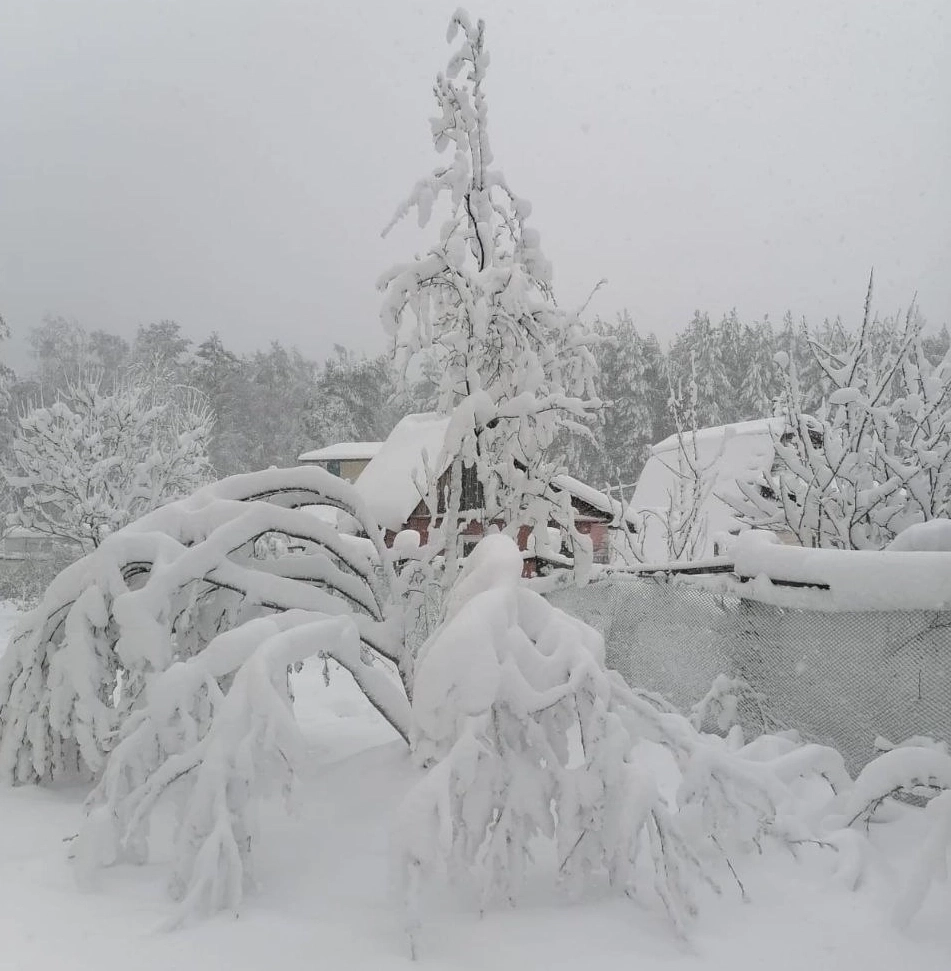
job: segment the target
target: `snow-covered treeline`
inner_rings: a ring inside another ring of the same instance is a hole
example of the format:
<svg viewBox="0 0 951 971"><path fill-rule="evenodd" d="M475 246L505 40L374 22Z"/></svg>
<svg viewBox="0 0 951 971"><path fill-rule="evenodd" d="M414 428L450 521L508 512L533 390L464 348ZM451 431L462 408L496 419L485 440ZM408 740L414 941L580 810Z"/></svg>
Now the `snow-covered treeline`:
<svg viewBox="0 0 951 971"><path fill-rule="evenodd" d="M368 358L339 347L323 362L309 359L296 349L272 342L266 349L244 355L231 351L218 333L196 344L184 336L178 324L167 321L140 327L133 341L55 317L28 333L32 364L17 375L7 374L8 400L0 399L4 418L0 432L0 461L9 460L11 439L20 413L36 405L49 406L77 385L95 378L104 389L135 374L171 387L189 387L203 395L214 415L208 454L219 476L294 463L301 452L339 441L382 440L403 411L414 410L389 401L394 388L391 368L385 355Z"/></svg>
<svg viewBox="0 0 951 971"><path fill-rule="evenodd" d="M387 354L366 358L341 347L322 362L276 343L254 354L234 354L219 334L194 344L170 320L140 328L134 340L53 318L30 332L31 365L15 375L4 362L0 329L0 389L0 444L0 461L8 459L17 414L32 402L52 403L68 384L93 371L107 383L128 367L157 370L174 383L192 386L205 396L216 415L210 441L210 459L220 475L291 464L302 451L341 441L382 440L402 414L432 409L436 402L434 373L421 371L407 389L395 397L397 380ZM830 384L813 359L803 327L788 315L778 328L767 321L740 321L732 311L714 323L709 314L699 312L667 348L645 325L623 312L594 319L594 331L605 339L592 348L600 373L595 385L596 396L606 403L601 422L592 428L593 440L575 437L567 442L572 474L600 488L632 483L644 462L646 448L674 433L669 407L668 366L676 386L689 381L691 352L698 374L697 418L701 426L767 416L782 391L782 377L773 360L776 353L784 350L796 365L804 412L816 410ZM839 320L807 328L808 338L835 351L844 348L850 329ZM948 330L923 336L923 348L930 363L937 363L949 347Z"/></svg>

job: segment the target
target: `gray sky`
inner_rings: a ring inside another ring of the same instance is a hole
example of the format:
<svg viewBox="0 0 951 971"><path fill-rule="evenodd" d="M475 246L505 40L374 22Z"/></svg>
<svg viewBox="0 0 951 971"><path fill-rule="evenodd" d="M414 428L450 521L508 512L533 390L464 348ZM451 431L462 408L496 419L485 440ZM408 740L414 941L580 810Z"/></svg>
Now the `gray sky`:
<svg viewBox="0 0 951 971"><path fill-rule="evenodd" d="M276 338L321 357L335 341L371 352L383 347L375 280L387 265L423 249L431 236L409 223L383 242L378 235L402 197L437 160L428 138L432 77L448 60L445 27L456 4L425 0L1 0L0 16L0 311L20 336L49 313L74 318L85 326L131 334L138 324L172 317L195 339L217 328L228 345L244 352ZM587 0L484 0L469 13L486 18L492 63L487 83L494 154L515 192L530 199L562 304L580 303L601 276L610 280L591 308L608 316L626 305L642 328L667 337L700 308L717 315L734 306L745 320L792 310L811 319L860 313L869 266L876 266L878 309L892 313L918 292L921 309L933 325L951 320L951 9L946 0Z"/></svg>

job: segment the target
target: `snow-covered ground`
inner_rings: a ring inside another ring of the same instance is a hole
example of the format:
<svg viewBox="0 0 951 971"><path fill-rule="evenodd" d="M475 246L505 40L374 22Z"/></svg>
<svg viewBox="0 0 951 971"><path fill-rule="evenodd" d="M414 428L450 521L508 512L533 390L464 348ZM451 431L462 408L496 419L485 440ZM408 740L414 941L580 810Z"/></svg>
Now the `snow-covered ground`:
<svg viewBox="0 0 951 971"><path fill-rule="evenodd" d="M84 792L73 789L0 789L0 970L71 968L80 971L212 969L397 969L410 964L389 879L390 811L416 777L404 747L339 669L325 688L318 663L297 677L297 709L313 755L289 817L278 804L265 811L257 857L259 891L248 896L239 919L224 915L168 933L155 930L170 909L154 864L146 868L120 867L104 871L97 887L78 889L67 860L69 836L76 832ZM817 848L805 848L797 861L779 848L743 860L740 875L751 901L745 905L729 887L722 898L706 895L690 944L676 940L658 902L648 893L640 900L608 900L599 886L586 899L570 902L541 886L516 909L495 908L480 918L473 903L448 893L429 897L420 944L420 966L447 970L492 968L496 971L625 967L737 971L845 969L944 968L951 966L951 886L937 886L906 933L889 923L897 873L893 865L916 820L909 812L907 821L882 828L876 841L889 840L856 892L833 878L834 854ZM0 603L0 646L16 614Z"/></svg>

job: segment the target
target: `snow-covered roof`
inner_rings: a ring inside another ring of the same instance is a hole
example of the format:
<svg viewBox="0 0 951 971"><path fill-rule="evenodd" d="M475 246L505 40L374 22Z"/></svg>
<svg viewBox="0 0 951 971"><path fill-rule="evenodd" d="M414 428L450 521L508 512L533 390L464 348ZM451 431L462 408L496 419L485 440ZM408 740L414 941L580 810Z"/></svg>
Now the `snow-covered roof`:
<svg viewBox="0 0 951 971"><path fill-rule="evenodd" d="M560 474L553 477L552 485L587 504L593 508L613 517L621 511L620 503L610 498L599 490L568 474Z"/></svg>
<svg viewBox="0 0 951 971"><path fill-rule="evenodd" d="M355 482L356 487L381 525L393 531L401 530L422 498L417 481L425 488L427 463L423 461L424 450L430 467L441 459L450 420L448 416L435 413L422 413L405 416L396 426L375 456L370 461ZM552 485L612 517L620 511L620 505L595 488L567 474L554 476Z"/></svg>
<svg viewBox="0 0 951 971"><path fill-rule="evenodd" d="M781 434L788 427L782 417L756 420L701 429L684 435L687 448L695 439L699 464L702 469L708 469L714 480L712 491L702 510L707 525L706 548L702 555L711 555L716 535L738 529L739 523L728 500L742 497L736 481L755 481L770 471L774 458L774 436ZM678 448L677 436L673 435L654 446L638 480L631 502L631 510L638 512L665 508L677 480ZM653 561L661 561L666 553L665 541L656 530L653 535L648 530L648 542L647 557Z"/></svg>
<svg viewBox="0 0 951 971"><path fill-rule="evenodd" d="M696 432L684 432L683 439L689 444L695 437L702 462L704 450L708 450L712 455L723 440L729 436L750 436L769 437L783 433L787 427L785 417L772 417L698 429ZM678 436L674 433L651 448L651 455L678 450Z"/></svg>
<svg viewBox="0 0 951 971"><path fill-rule="evenodd" d="M298 462L319 462L336 460L341 461L351 460L372 459L379 451L383 444L382 442L341 442L318 449L305 452L299 455L297 459Z"/></svg>
<svg viewBox="0 0 951 971"><path fill-rule="evenodd" d="M444 444L449 424L448 416L435 413L411 414L400 420L357 479L355 487L363 497L373 515L382 526L393 531L400 530L422 498L417 482L425 488L427 462L432 466L439 460ZM428 459L424 463L424 452Z"/></svg>

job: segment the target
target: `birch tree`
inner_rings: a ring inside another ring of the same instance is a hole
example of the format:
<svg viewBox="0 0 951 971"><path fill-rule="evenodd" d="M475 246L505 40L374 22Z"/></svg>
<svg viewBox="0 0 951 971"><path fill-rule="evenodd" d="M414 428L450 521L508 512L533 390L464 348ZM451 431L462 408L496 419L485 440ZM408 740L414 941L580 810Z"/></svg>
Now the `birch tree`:
<svg viewBox="0 0 951 971"><path fill-rule="evenodd" d="M586 432L587 423L600 407L595 391L596 364L590 348L596 340L577 314L559 307L554 298L551 267L540 248L539 233L528 224L532 206L513 191L494 162L489 140L486 74L489 63L483 22L474 23L460 10L450 20L449 41L462 36L444 74L437 75L434 90L438 110L430 125L436 151L449 155L445 163L418 182L385 231L414 211L424 228L438 207L449 209L436 240L425 255L391 269L379 280L385 296L381 319L393 341L398 369L408 379L425 372L436 376L435 398L438 410L452 415L445 451L452 485L446 505L447 549L452 557L464 465L474 467L482 490L482 516L515 537L524 527L532 531L538 551L550 548L548 525L553 519L577 553L590 545L574 528L569 498L550 487L560 462L551 450L560 431ZM439 501L434 495L430 500L434 515Z"/></svg>

